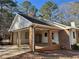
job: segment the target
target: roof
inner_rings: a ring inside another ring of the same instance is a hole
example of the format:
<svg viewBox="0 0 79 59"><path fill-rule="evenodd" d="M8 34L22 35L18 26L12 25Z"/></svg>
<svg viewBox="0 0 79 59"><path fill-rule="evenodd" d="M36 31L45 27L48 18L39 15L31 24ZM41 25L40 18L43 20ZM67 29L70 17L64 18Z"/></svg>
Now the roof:
<svg viewBox="0 0 79 59"><path fill-rule="evenodd" d="M23 14L19 14L22 16L27 19L33 23L41 24L46 25L54 26L64 29L70 29L70 26L68 26L55 22L50 21L40 20L34 18Z"/></svg>
<svg viewBox="0 0 79 59"><path fill-rule="evenodd" d="M10 27L9 31L12 31L25 28L33 25L33 23L38 24L49 26L51 26L53 30L54 28L62 30L63 29L71 29L72 27L71 26L67 26L56 22L53 22L49 20L42 20L36 19L32 17L25 15L21 14L17 14L14 19Z"/></svg>
<svg viewBox="0 0 79 59"><path fill-rule="evenodd" d="M19 14L22 16L27 19L33 23L41 24L46 25L50 25L44 22L34 18L23 14Z"/></svg>
<svg viewBox="0 0 79 59"><path fill-rule="evenodd" d="M43 21L52 26L54 26L64 29L70 29L71 27L72 26L68 26L57 22L53 22L50 20L45 20L47 21Z"/></svg>

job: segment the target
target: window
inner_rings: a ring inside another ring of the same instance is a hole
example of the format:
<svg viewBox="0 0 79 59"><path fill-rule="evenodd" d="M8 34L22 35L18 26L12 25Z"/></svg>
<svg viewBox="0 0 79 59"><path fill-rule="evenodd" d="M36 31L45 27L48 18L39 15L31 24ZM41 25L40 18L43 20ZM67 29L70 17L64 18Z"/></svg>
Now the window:
<svg viewBox="0 0 79 59"><path fill-rule="evenodd" d="M29 32L25 32L25 39L28 39L29 38L28 33Z"/></svg>
<svg viewBox="0 0 79 59"><path fill-rule="evenodd" d="M75 32L73 32L73 38L75 38Z"/></svg>
<svg viewBox="0 0 79 59"><path fill-rule="evenodd" d="M53 37L54 34L52 32L52 39L54 39L54 35Z"/></svg>
<svg viewBox="0 0 79 59"><path fill-rule="evenodd" d="M45 33L45 37L47 37L47 33Z"/></svg>

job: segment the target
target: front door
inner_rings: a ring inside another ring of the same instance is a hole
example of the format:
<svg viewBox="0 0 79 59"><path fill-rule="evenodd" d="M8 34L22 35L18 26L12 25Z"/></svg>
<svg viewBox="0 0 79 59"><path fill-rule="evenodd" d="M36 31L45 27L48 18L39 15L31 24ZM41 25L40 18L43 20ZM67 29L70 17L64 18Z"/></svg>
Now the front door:
<svg viewBox="0 0 79 59"><path fill-rule="evenodd" d="M35 34L35 43L41 43L42 39L42 34Z"/></svg>

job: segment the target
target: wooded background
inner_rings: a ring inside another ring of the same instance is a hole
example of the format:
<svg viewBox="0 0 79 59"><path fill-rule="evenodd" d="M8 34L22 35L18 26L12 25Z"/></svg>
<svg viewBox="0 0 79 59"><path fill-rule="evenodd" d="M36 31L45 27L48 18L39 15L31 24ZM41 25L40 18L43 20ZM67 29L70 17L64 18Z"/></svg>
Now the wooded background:
<svg viewBox="0 0 79 59"><path fill-rule="evenodd" d="M19 4L16 0L15 1L11 0L0 0L0 38L1 36L4 40L5 39L9 38L8 28L9 29L12 22L16 14L17 13L21 13L29 16L34 17L40 20L51 20L53 23L54 21L57 22L67 25L71 25L70 24L71 21L75 21L76 22L76 26L78 26L79 22L79 2L71 2L63 4L59 6L54 2L53 1L49 1L49 0L39 9L38 9L33 5L32 4L32 3L26 0Z"/></svg>

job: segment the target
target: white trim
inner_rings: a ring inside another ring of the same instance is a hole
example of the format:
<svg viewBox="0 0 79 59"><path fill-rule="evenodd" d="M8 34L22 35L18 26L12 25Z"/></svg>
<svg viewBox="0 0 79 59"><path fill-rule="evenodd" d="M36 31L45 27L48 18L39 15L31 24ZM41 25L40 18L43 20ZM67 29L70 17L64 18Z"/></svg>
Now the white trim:
<svg viewBox="0 0 79 59"><path fill-rule="evenodd" d="M45 34L46 32L48 36L48 32L48 30L47 32L46 30L42 32L42 43L48 43L48 37L47 35L45 38Z"/></svg>

